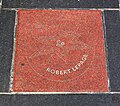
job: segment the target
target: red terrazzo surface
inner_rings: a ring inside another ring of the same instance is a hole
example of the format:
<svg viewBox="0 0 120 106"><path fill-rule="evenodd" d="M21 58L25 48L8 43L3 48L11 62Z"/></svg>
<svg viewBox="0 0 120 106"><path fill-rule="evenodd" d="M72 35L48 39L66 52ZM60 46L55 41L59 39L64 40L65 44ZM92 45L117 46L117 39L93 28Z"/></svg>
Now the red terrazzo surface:
<svg viewBox="0 0 120 106"><path fill-rule="evenodd" d="M80 10L18 10L18 21L16 39L16 47L14 72L14 76L13 91L16 92L33 92L31 91L38 92L108 92L108 82L106 66L106 61L104 43L104 37L102 21L102 11Z"/></svg>

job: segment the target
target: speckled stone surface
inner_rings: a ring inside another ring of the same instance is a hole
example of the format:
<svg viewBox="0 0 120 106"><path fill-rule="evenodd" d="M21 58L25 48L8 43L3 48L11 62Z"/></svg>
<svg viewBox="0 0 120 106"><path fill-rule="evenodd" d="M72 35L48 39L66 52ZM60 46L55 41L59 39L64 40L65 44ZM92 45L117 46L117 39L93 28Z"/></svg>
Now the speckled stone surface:
<svg viewBox="0 0 120 106"><path fill-rule="evenodd" d="M0 95L0 106L120 106L120 95L118 94L86 94L74 95L76 94L70 95L41 95L37 94L31 95L27 94L29 95L21 95L15 94L17 95L12 94L14 95Z"/></svg>
<svg viewBox="0 0 120 106"><path fill-rule="evenodd" d="M105 11L104 13L105 17L106 29L106 37L108 48L107 46L108 52L108 64L110 77L110 81L111 91L120 91L120 12L118 11Z"/></svg>
<svg viewBox="0 0 120 106"><path fill-rule="evenodd" d="M0 11L0 91L3 92L8 91L9 87L10 72L12 59L13 46L13 42L14 28L15 20L14 22L15 18L15 11L7 11L4 10Z"/></svg>
<svg viewBox="0 0 120 106"><path fill-rule="evenodd" d="M66 106L120 106L120 12L118 11L120 2L120 0L1 0L2 2L2 9L0 4L0 106ZM15 54L14 73L15 71L14 78L10 80L10 73L12 61L13 45L13 40L15 20L15 11L18 12L18 23L16 35L17 35L16 52L14 51ZM67 62L69 66L73 66L69 70L57 70L59 67L66 68ZM51 9L56 9L65 11L65 9L70 11L66 13L58 12L52 13L55 12ZM95 44L96 54L94 59L93 58L94 51L93 46ZM12 90L9 85L10 81L12 87L12 80L13 82L13 92L8 92ZM72 12L74 8L81 10L81 12ZM43 9L47 9L50 8L50 12L43 12ZM90 68L89 66L92 58L94 61ZM89 67L88 68L88 71L84 71L85 67ZM25 9L33 9L33 11L28 11ZM109 93L108 90L108 81L110 81L109 86ZM102 11L97 11L98 8ZM23 12L20 10L24 8ZM93 36L86 36L89 34ZM51 58L50 58L51 51L52 53ZM58 94L62 92L65 94ZM63 51L62 48L66 48ZM68 55L62 55L63 53ZM44 70L47 66L47 70ZM19 12L17 9L20 8ZM47 94L48 92L52 94ZM91 10L95 9L96 11ZM49 58L49 61L46 60ZM112 9L111 11L108 9ZM72 52L68 52L72 50Z"/></svg>
<svg viewBox="0 0 120 106"><path fill-rule="evenodd" d="M106 67L106 62L104 42L104 36L102 22L102 11L76 10L19 10L18 13L18 22L16 36L16 48L14 68L14 78L13 91L18 92L24 91L51 92L108 92L108 81Z"/></svg>
<svg viewBox="0 0 120 106"><path fill-rule="evenodd" d="M118 8L119 6L118 0L19 0L21 1L17 0L3 0L3 7L6 8Z"/></svg>

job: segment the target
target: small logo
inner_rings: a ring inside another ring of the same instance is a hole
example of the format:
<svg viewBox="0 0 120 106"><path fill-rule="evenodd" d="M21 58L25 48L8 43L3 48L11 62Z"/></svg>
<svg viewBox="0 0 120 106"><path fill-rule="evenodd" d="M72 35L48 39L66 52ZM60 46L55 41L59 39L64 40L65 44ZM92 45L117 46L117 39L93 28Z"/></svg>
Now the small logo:
<svg viewBox="0 0 120 106"><path fill-rule="evenodd" d="M59 40L56 41L56 46L61 47L65 45L65 43Z"/></svg>

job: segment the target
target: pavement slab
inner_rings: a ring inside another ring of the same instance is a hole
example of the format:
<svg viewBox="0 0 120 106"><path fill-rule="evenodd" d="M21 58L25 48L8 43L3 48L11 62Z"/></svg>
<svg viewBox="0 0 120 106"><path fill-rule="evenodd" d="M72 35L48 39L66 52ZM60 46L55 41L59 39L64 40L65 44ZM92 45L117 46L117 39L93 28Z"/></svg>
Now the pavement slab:
<svg viewBox="0 0 120 106"><path fill-rule="evenodd" d="M108 82L106 66L106 57L104 43L104 35L102 21L102 12L93 10L94 11L84 10L18 10L18 21L16 35L16 49L14 67L14 71L13 92L28 92L32 91L41 92L108 92Z"/></svg>
<svg viewBox="0 0 120 106"><path fill-rule="evenodd" d="M118 94L80 94L80 95L75 94L63 95L65 94L59 95L48 95L50 94L45 95L35 94L37 95L33 94L26 94L22 95L18 94L11 94L13 95L7 94L9 95L0 95L0 104L1 102L0 106L49 106L47 105L52 106L74 106L72 105L77 106L119 106L120 104L120 95Z"/></svg>
<svg viewBox="0 0 120 106"><path fill-rule="evenodd" d="M119 47L120 43L120 12L118 11L105 11L104 13L105 17L106 29L106 37L107 43L108 59L107 57L108 61L108 65L110 77L110 81L111 91L117 92L115 91L120 91L120 76L119 78L120 74L120 60L119 62L120 58L120 45Z"/></svg>
<svg viewBox="0 0 120 106"><path fill-rule="evenodd" d="M3 0L3 8L117 8L119 7L119 3L118 0L19 0L21 1L15 0Z"/></svg>
<svg viewBox="0 0 120 106"><path fill-rule="evenodd" d="M15 17L15 11L8 11L2 10L0 13L0 91L3 92L8 91L9 89L10 73L12 60L13 48L14 33Z"/></svg>

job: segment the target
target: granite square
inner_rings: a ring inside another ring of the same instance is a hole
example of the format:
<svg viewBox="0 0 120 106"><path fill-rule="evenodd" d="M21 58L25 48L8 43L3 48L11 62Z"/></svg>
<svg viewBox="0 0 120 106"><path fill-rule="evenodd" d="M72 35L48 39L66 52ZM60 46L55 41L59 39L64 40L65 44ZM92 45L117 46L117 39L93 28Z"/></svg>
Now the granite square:
<svg viewBox="0 0 120 106"><path fill-rule="evenodd" d="M108 92L108 80L106 68L106 59L104 43L104 37L102 21L102 11L92 10L94 11L86 10L18 10L18 20L16 36L16 48L14 68L14 74L13 91L16 92Z"/></svg>

